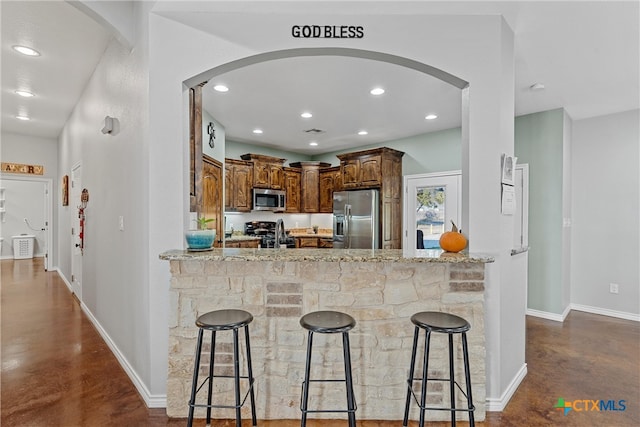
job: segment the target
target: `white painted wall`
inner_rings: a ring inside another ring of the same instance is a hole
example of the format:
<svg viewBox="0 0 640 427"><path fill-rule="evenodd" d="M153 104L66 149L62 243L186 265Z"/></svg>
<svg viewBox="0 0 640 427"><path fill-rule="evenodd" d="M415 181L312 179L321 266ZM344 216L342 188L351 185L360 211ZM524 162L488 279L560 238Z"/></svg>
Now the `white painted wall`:
<svg viewBox="0 0 640 427"><path fill-rule="evenodd" d="M514 286L514 266L509 255L512 238L512 217L500 216L500 154L513 154L513 34L499 16L428 16L429 4L403 4L403 15L395 15L398 7L391 2L372 4L359 2L359 11L368 10L371 15L351 14L347 16L351 25L363 25L367 32L366 38L358 40L296 40L289 37L288 29L302 19L310 21L309 9L304 4L260 2L242 14L224 14L232 8L242 7L238 1L233 4L216 2L182 4L158 2L154 10L159 13L150 17L150 139L156 148L149 153L149 213L150 239L149 248L150 297L153 353L160 356L152 368L154 381L162 373L154 368L162 366L164 337L168 305L166 287L169 280L168 266L157 259L157 254L171 248L182 247L182 231L187 223L188 201L186 88L181 85L184 80L219 65L254 54L281 49L307 47L350 47L390 53L409 58L440 68L470 82L468 143L464 147L470 153L462 160L467 176L465 202L467 208L465 226L469 233L471 251L489 252L497 261L488 268L486 328L488 332L488 396L500 398L504 384L510 382L524 363L524 311L518 315L520 322L502 318L501 309L511 303L506 295L501 295L503 286ZM176 9L197 13L201 22L210 22L210 31L221 36L209 35L168 19ZM330 5L314 3L314 19L323 22L344 21L347 11L337 11ZM438 39L439 43L424 43L419 41ZM182 159L182 165L177 165L175 159Z"/></svg>
<svg viewBox="0 0 640 427"><path fill-rule="evenodd" d="M134 16L141 30L135 47L132 51L114 39L110 42L59 138L59 175L70 174L73 165L81 161L83 168L82 187L89 189L90 197L86 211L85 248L83 258L83 307L94 319L148 403L152 404L156 394L162 394L163 389L156 391L151 388L152 378L149 307L149 284L147 274L147 244L149 232L147 195L149 186L147 157L150 144L147 137L148 125L148 81L145 7L150 7L148 3L136 3ZM68 208L60 208L58 226L60 231L59 248L61 256L60 271L69 281L71 270L71 248L70 229L71 217L78 213L71 202ZM119 122L119 132L108 136L100 132L106 115L116 118ZM119 230L119 216L124 218L124 230Z"/></svg>
<svg viewBox="0 0 640 427"><path fill-rule="evenodd" d="M640 217L639 213L640 183L639 169L640 111L636 110L605 116L573 121L572 178L573 185L572 214L571 304L628 314L637 319L640 314L640 273L639 269L640 249ZM609 283L619 283L619 295L609 293Z"/></svg>
<svg viewBox="0 0 640 427"><path fill-rule="evenodd" d="M60 180L58 176L58 147L55 139L45 138L2 132L1 137L0 158L5 162L40 165L44 165L44 174L38 178L52 179L52 202L54 207L53 216L53 225L57 220L57 212L56 208L60 203ZM5 239L2 250L2 256L12 255L10 236L15 232L34 234L31 230L26 229L22 230L2 227L2 235ZM58 265L57 251L54 251L49 265L50 269ZM57 228L53 226L53 240L50 245L57 240ZM17 217L21 226L25 225L21 217ZM22 205L23 200L16 200L17 205ZM21 176L18 174L10 174L14 177ZM34 227L38 224L31 223Z"/></svg>

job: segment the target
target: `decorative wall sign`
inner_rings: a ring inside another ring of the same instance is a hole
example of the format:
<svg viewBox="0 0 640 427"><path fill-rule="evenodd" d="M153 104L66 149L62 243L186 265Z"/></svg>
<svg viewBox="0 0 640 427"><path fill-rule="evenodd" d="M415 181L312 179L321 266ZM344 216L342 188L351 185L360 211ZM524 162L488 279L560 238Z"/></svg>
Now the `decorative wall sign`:
<svg viewBox="0 0 640 427"><path fill-rule="evenodd" d="M69 196L68 198L69 191L68 187L69 177L68 175L64 175L62 178L62 183L61 187L62 193L62 206L68 206L69 202Z"/></svg>
<svg viewBox="0 0 640 427"><path fill-rule="evenodd" d="M322 25L293 25L291 31L292 38L325 38L338 39L347 38L351 39L355 38L359 39L364 37L364 28L361 26L356 26L342 25L338 26Z"/></svg>
<svg viewBox="0 0 640 427"><path fill-rule="evenodd" d="M1 162L1 171L7 173L29 174L32 175L44 175L44 166L40 165L32 165L13 163L9 163Z"/></svg>

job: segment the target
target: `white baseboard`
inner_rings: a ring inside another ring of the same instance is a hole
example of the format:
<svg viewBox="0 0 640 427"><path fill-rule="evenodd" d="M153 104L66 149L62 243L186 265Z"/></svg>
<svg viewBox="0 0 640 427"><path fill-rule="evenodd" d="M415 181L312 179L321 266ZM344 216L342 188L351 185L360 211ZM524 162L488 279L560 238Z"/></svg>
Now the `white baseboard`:
<svg viewBox="0 0 640 427"><path fill-rule="evenodd" d="M158 394L154 395L151 393L122 353L98 321L85 304L81 301L81 308L90 320L121 365L133 383L139 393L149 408L165 408L167 399L165 395Z"/></svg>
<svg viewBox="0 0 640 427"><path fill-rule="evenodd" d="M487 412L499 412L503 411L506 406L521 383L527 374L527 364L525 363L519 370L514 377L506 389L498 399L494 398L487 398L485 407Z"/></svg>
<svg viewBox="0 0 640 427"><path fill-rule="evenodd" d="M640 322L640 315L632 313L618 311L600 308L596 307L577 304L572 303L570 306L572 310L580 311L595 314L618 318L633 321Z"/></svg>
<svg viewBox="0 0 640 427"><path fill-rule="evenodd" d="M58 272L57 273L59 276L63 281L67 287L69 291L73 294L73 289L71 284L67 279L66 277L59 268L60 267L55 267L51 270Z"/></svg>
<svg viewBox="0 0 640 427"><path fill-rule="evenodd" d="M531 316L560 322L564 321L568 315L571 309L571 305L567 306L562 314L551 313L532 309L527 309L525 314Z"/></svg>

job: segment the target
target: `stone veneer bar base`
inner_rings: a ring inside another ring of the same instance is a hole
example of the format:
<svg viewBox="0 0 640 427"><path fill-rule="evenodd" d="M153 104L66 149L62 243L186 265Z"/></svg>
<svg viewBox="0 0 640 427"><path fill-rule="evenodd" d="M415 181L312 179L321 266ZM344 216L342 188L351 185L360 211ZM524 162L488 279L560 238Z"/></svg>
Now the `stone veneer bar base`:
<svg viewBox="0 0 640 427"><path fill-rule="evenodd" d="M171 260L170 321L167 414L171 417L187 416L197 330L194 323L197 316L208 311L225 308L241 308L252 313L255 319L250 325L251 343L258 419L298 419L306 348L306 332L298 323L302 314L318 310L338 310L352 315L358 323L350 334L353 372L357 406L357 419L402 420L414 328L410 316L419 311L444 311L458 315L470 321L471 329L468 334L473 394L477 421L485 419L484 263L409 263L375 262ZM344 378L340 335L315 334L311 378ZM343 383L313 383L310 392L310 408L333 409L347 407ZM446 334L432 334L429 372L440 379L448 376ZM217 374L231 374L231 333L218 333L215 367ZM428 403L449 405L448 383L429 382ZM214 382L217 403L232 404L233 394L231 380L222 379ZM465 388L460 342L456 336L456 380ZM427 411L428 420L449 420L449 413L445 411ZM234 410L214 410L214 418L231 418ZM343 418L346 414L312 414L311 418ZM418 419L417 406L412 404L411 419ZM248 402L243 409L243 417L249 417ZM464 407L463 396L459 394L457 406ZM467 413L459 413L459 420L467 421ZM416 376L421 375L421 355ZM201 375L209 369L206 365L201 368ZM204 417L202 410L195 413L197 417ZM208 361L208 353L201 360Z"/></svg>

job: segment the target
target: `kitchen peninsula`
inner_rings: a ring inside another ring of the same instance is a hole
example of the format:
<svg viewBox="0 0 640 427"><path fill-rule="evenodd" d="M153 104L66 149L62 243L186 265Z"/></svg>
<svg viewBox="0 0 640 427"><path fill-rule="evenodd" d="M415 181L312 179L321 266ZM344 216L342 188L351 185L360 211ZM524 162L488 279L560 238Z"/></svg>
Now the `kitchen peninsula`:
<svg viewBox="0 0 640 427"><path fill-rule="evenodd" d="M477 421L485 418L484 264L494 260L488 257L444 254L429 250L245 249L215 249L207 252L167 251L159 257L169 261L171 273L167 402L167 412L170 417L185 417L191 384L196 334L195 320L198 315L220 308L242 308L255 316L250 328L258 419L298 419L301 385L304 372L306 332L299 326L299 318L306 313L318 310L334 310L346 312L356 319L357 324L351 333L351 350L358 419L398 420L402 418L413 333L412 314L421 311L445 311L464 317L472 326L468 334L473 392ZM312 374L328 378L339 378L342 374L342 352L338 334L319 337L313 344L319 349L314 352ZM340 383L320 384L312 392L310 406L322 408L340 408L344 406L344 389ZM438 378L447 376L446 339L437 334L432 339L430 368ZM427 402L448 402L448 389L432 387ZM216 354L216 372L232 371L229 354ZM220 380L214 387L228 397L233 383ZM430 411L428 419L446 419L449 413ZM229 410L215 410L215 418L230 418ZM230 334L219 334L218 340L230 344ZM456 378L463 378L461 362L456 364Z"/></svg>

